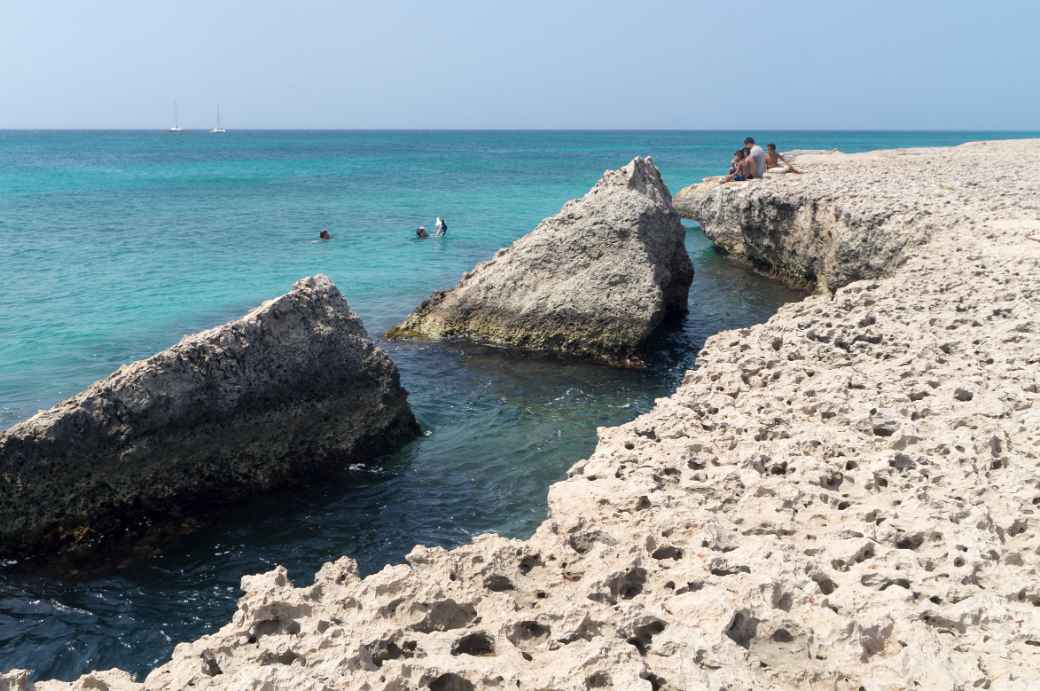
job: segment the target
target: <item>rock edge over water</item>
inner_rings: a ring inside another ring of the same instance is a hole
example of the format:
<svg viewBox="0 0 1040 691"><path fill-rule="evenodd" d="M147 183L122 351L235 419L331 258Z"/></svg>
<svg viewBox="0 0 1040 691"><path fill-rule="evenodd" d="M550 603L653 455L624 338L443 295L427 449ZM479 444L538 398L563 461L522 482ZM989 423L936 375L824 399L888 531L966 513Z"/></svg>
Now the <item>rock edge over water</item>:
<svg viewBox="0 0 1040 691"><path fill-rule="evenodd" d="M395 365L373 342L335 285L323 274L298 281L289 293L267 302L236 321L185 338L170 349L124 367L80 393L0 434L0 555L20 556L46 550L89 551L106 539L139 533L149 524L210 513L247 494L277 486L306 475L335 469L392 449L419 434Z"/></svg>
<svg viewBox="0 0 1040 691"><path fill-rule="evenodd" d="M568 202L558 214L544 220L532 231L466 274L454 289L435 293L400 325L390 330L387 337L456 338L538 352L553 352L623 366L639 366L650 335L669 317L684 315L694 270L684 247L684 229L671 204L671 196L651 158L639 156L620 169L608 171L584 197Z"/></svg>
<svg viewBox="0 0 1040 691"><path fill-rule="evenodd" d="M965 212L959 223L936 228L928 244L913 243L889 276L859 281L784 307L766 324L712 336L677 392L628 425L600 429L597 449L549 491L549 516L528 541L486 535L453 550L416 547L403 563L362 579L349 557L325 565L309 587L294 588L283 568L243 579L238 611L222 630L177 647L172 659L137 685L118 670L86 675L73 684L39 682L34 691L99 688L115 691L175 689L433 690L512 689L670 691L826 688L833 691L978 688L1027 691L1040 677L1040 483L1040 170L1020 166L1023 158L1040 158L1040 141L981 144L875 157L875 176L894 175L905 185L906 224L892 230L909 239L923 232L913 221L917 182L951 186L950 200ZM16 690L30 687L16 671L7 677Z"/></svg>
<svg viewBox="0 0 1040 691"><path fill-rule="evenodd" d="M967 180L947 181L940 176L927 174L929 165L939 165L946 156L929 149L903 149L851 154L838 152L804 151L790 157L803 175L769 172L765 179L720 185L720 178L707 178L704 182L685 187L676 194L674 204L681 216L697 221L707 236L723 251L791 285L832 291L853 281L878 276L896 269L911 249L927 241L940 228L967 221L973 212L964 203L971 202L956 190ZM924 171L924 175L908 175L909 171Z"/></svg>

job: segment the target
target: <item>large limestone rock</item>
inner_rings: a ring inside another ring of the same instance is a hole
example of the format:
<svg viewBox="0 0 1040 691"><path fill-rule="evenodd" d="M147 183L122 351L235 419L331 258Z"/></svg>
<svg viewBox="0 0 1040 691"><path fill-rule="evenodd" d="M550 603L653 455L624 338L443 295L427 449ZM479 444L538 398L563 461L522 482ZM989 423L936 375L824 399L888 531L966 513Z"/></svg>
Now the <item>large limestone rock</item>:
<svg viewBox="0 0 1040 691"><path fill-rule="evenodd" d="M695 220L722 251L794 286L834 290L853 281L885 274L899 265L911 248L928 240L943 224L963 220L962 197L940 179L917 175L922 148L852 154L810 151L789 155L803 175L769 173L765 179L724 184L717 177L683 188L675 197L675 207L682 216ZM903 231L911 224L916 230L911 236ZM905 202L910 196L916 201L911 206Z"/></svg>
<svg viewBox="0 0 1040 691"><path fill-rule="evenodd" d="M465 275L455 289L436 293L387 336L393 337L457 338L533 351L550 351L625 366L638 365L650 335L669 317L685 314L693 270L684 246L684 230L671 204L671 196L651 158L636 158L619 170L608 171L583 198L568 202L558 214L541 222L535 229Z"/></svg>
<svg viewBox="0 0 1040 691"><path fill-rule="evenodd" d="M313 473L334 469L396 447L419 432L392 360L371 342L359 318L327 276L320 275L298 281L290 293L265 303L240 319L186 338L168 350L126 366L77 395L0 434L0 555L22 555L46 549L88 548L107 536L134 531L151 521L210 512L243 495Z"/></svg>

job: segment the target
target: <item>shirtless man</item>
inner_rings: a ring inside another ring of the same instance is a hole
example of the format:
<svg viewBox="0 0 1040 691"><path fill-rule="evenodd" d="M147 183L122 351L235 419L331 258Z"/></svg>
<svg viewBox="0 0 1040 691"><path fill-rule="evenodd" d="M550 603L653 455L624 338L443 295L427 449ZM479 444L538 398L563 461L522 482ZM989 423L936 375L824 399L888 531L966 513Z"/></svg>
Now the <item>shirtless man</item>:
<svg viewBox="0 0 1040 691"><path fill-rule="evenodd" d="M781 161L785 167L785 172L798 173L802 172L797 170L784 157L777 152L775 143L770 143L767 145L766 162L766 167L769 169L780 167Z"/></svg>

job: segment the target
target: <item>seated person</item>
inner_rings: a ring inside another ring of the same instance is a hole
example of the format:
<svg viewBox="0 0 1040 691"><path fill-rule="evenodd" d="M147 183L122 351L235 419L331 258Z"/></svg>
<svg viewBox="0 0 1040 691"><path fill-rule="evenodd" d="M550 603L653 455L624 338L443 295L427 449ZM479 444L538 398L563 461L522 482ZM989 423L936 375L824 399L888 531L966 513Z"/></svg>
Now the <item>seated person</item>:
<svg viewBox="0 0 1040 691"><path fill-rule="evenodd" d="M756 144L753 137L746 137L744 141L744 148L746 149L745 170L745 176L749 179L764 177L766 169L766 154L764 150Z"/></svg>
<svg viewBox="0 0 1040 691"><path fill-rule="evenodd" d="M767 144L766 167L769 169L780 167L781 161L785 167L785 172L800 173L801 171L796 170L783 156L779 154L774 143Z"/></svg>
<svg viewBox="0 0 1040 691"><path fill-rule="evenodd" d="M742 148L735 151L731 160L728 173L722 182L743 181L749 179L747 175L748 170L754 166L749 166L750 161L747 157L745 149Z"/></svg>

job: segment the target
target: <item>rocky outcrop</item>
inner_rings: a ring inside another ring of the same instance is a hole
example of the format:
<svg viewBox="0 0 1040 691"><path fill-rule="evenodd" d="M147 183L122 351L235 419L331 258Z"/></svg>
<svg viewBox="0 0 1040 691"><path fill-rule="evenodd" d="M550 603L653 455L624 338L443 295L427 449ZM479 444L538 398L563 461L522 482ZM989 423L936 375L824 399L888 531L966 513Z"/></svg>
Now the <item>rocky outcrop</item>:
<svg viewBox="0 0 1040 691"><path fill-rule="evenodd" d="M294 588L283 568L243 579L239 609L223 630L177 647L172 659L138 685L110 671L97 676L112 691L139 689L623 689L627 691L790 689L1032 689L1040 675L1040 482L1040 171L1019 166L1022 156L1040 157L1040 141L965 146L912 154L919 178L951 180L970 217L934 231L928 244L912 244L891 276L856 282L782 308L767 324L713 336L676 393L627 426L600 430L597 450L549 490L549 516L528 541L486 535L452 551L416 547L403 563L362 579L348 557L326 565L310 586ZM35 691L96 687L41 682ZM910 239L923 231L910 221L899 231ZM912 208L919 200L910 189L902 202Z"/></svg>
<svg viewBox="0 0 1040 691"><path fill-rule="evenodd" d="M217 510L243 495L374 456L418 435L394 362L371 342L360 320L328 277L320 275L298 281L290 293L265 303L239 320L185 338L168 350L126 366L77 395L13 427L0 435L0 556L19 556L43 551L92 549L105 538L136 534L149 524Z"/></svg>
<svg viewBox="0 0 1040 691"><path fill-rule="evenodd" d="M675 207L682 216L696 220L718 248L790 284L833 290L854 281L884 275L900 265L910 249L927 241L938 229L966 221L972 212L960 190L973 183L971 170L957 170L958 180L942 175L921 175L923 161L940 168L956 154L924 149L908 149L848 155L837 152L798 152L796 166L803 174L769 174L765 179L724 184L716 177L683 189L675 196ZM909 226L917 230L912 236L904 232Z"/></svg>
<svg viewBox="0 0 1040 691"><path fill-rule="evenodd" d="M463 276L456 288L434 294L400 325L388 332L388 337L463 338L482 343L593 359L614 365L638 366L651 334L669 317L685 314L693 270L684 245L684 230L671 205L671 196L651 158L636 158L621 169L606 172L598 183L581 199L569 201L557 215L544 220L531 232Z"/></svg>

